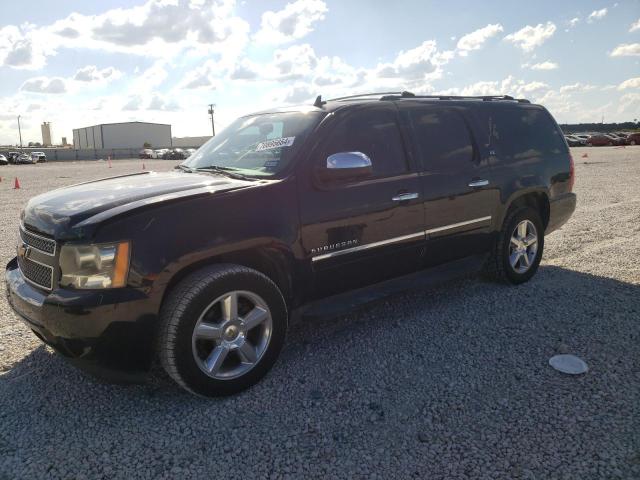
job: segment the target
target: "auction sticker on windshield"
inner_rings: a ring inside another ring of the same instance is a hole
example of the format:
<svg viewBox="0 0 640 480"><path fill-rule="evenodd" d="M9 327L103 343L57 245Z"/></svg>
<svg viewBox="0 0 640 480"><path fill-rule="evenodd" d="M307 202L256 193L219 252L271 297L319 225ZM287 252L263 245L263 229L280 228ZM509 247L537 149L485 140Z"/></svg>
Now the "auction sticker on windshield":
<svg viewBox="0 0 640 480"><path fill-rule="evenodd" d="M295 137L285 137L271 140L259 143L256 147L255 151L259 151L277 148L288 146L290 146L294 143Z"/></svg>

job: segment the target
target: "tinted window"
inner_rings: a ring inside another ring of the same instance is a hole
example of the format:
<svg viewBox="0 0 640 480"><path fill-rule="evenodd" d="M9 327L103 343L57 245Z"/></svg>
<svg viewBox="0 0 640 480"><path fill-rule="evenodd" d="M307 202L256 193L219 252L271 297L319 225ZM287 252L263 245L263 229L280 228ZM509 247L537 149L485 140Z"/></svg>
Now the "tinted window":
<svg viewBox="0 0 640 480"><path fill-rule="evenodd" d="M424 168L428 171L439 172L451 172L469 168L473 159L473 147L468 128L459 112L447 109L438 109L431 107L412 109L409 114L415 137Z"/></svg>
<svg viewBox="0 0 640 480"><path fill-rule="evenodd" d="M552 155L566 152L566 147L561 133L556 127L549 114L543 109L536 107L511 106L495 106L490 110L486 110L482 116L488 126L489 140L491 147L496 149L501 159L506 160L519 160L536 156Z"/></svg>
<svg viewBox="0 0 640 480"><path fill-rule="evenodd" d="M395 111L388 109L377 109L368 108L358 111L350 112L334 126L323 144L319 161L324 162L329 155L340 152L363 152L371 159L374 176L379 177L400 174L407 171L407 165L400 132L397 125Z"/></svg>

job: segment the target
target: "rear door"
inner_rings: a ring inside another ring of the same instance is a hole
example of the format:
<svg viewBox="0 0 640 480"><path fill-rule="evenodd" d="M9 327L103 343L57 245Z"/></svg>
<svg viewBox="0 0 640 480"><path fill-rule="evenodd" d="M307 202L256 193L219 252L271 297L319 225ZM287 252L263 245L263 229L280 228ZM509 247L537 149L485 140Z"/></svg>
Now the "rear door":
<svg viewBox="0 0 640 480"><path fill-rule="evenodd" d="M453 106L440 105L434 102L416 102L403 108L403 117L413 138L412 144L420 164L420 178L425 216L426 249L425 264L430 266L487 251L490 247L492 219L500 196L493 185L491 171L487 163L482 159L464 108Z"/></svg>
<svg viewBox="0 0 640 480"><path fill-rule="evenodd" d="M420 256L424 243L423 207L420 195L421 187L418 175L408 159L399 125L397 108L390 102L377 102L370 104L355 106L335 113L299 180L302 244L313 271L314 285L311 289L316 296L325 296L385 280L421 268ZM362 152L370 158L373 169L372 177L351 182L326 183L318 179L313 171L326 165L327 156L341 152Z"/></svg>

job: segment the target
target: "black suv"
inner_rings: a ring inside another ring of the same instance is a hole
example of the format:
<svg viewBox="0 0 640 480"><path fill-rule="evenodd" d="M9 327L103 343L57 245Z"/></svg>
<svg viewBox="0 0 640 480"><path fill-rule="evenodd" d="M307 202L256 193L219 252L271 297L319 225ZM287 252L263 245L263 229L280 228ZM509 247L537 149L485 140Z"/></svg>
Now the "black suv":
<svg viewBox="0 0 640 480"><path fill-rule="evenodd" d="M272 367L283 345L291 312L322 299L337 302L335 295L378 284L461 266L480 269L499 281L518 285L534 276L543 254L544 236L564 224L575 209L573 162L561 130L545 108L509 97L422 97L406 93L341 98L302 107L270 110L238 119L170 173L143 172L59 189L30 199L21 215L19 255L5 269L10 304L39 338L86 369L139 378L156 357L174 380L192 392L209 396L231 394L254 384Z"/></svg>

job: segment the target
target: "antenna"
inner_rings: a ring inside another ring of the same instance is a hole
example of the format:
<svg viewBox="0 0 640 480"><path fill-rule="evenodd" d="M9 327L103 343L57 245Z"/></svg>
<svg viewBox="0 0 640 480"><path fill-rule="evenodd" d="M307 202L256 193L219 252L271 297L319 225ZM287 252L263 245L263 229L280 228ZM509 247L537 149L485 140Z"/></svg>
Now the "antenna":
<svg viewBox="0 0 640 480"><path fill-rule="evenodd" d="M322 108L325 103L326 105L326 102L322 100L322 96L320 95L318 95L315 100L313 105L316 107L321 108Z"/></svg>

